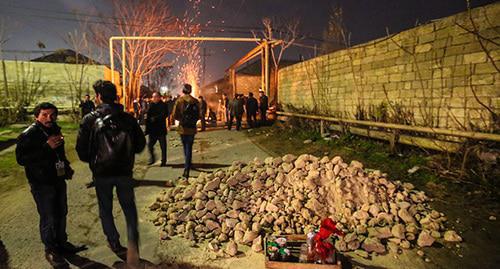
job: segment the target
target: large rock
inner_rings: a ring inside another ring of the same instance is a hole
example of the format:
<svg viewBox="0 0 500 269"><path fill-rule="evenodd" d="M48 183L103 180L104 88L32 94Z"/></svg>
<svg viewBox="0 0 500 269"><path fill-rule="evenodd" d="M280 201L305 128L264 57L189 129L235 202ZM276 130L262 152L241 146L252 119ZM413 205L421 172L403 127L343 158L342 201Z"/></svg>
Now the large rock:
<svg viewBox="0 0 500 269"><path fill-rule="evenodd" d="M426 230L423 230L419 235L417 241L417 245L421 247L426 247L430 246L435 242L435 238L431 236L430 232Z"/></svg>
<svg viewBox="0 0 500 269"><path fill-rule="evenodd" d="M238 245L232 240L228 242L226 246L225 253L232 257L236 255L238 251Z"/></svg>
<svg viewBox="0 0 500 269"><path fill-rule="evenodd" d="M220 179L219 178L215 178L215 179L210 181L205 184L203 189L205 192L212 191L218 189L220 183Z"/></svg>
<svg viewBox="0 0 500 269"><path fill-rule="evenodd" d="M368 238L363 242L362 247L364 250L370 253L373 252L380 254L382 254L386 252L385 246L377 239L375 238Z"/></svg>

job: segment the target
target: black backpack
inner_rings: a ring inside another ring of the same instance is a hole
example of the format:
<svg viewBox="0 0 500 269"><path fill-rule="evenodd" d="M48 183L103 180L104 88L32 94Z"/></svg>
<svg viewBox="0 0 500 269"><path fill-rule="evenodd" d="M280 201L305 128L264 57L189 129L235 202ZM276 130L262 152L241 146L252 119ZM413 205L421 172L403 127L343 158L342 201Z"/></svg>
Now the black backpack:
<svg viewBox="0 0 500 269"><path fill-rule="evenodd" d="M182 118L180 122L180 125L185 128L196 128L197 120L198 122L200 113L198 104L196 102L194 103L185 103L182 115Z"/></svg>
<svg viewBox="0 0 500 269"><path fill-rule="evenodd" d="M94 173L102 175L112 175L119 171L126 170L124 171L133 170L134 161L133 140L131 136L132 132L131 126L122 119L120 119L120 114L110 114L103 116L105 117L100 116L95 120L91 142L91 146L94 158L91 165Z"/></svg>

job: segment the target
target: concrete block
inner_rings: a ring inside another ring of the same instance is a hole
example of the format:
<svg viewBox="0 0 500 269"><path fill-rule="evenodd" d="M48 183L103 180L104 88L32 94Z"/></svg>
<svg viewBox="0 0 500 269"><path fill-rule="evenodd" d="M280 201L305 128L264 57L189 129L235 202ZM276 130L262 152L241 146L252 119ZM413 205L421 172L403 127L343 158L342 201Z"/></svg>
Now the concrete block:
<svg viewBox="0 0 500 269"><path fill-rule="evenodd" d="M485 52L476 52L478 53L474 53L466 54L464 56L464 64L478 63L482 63L486 62L487 58L487 56Z"/></svg>

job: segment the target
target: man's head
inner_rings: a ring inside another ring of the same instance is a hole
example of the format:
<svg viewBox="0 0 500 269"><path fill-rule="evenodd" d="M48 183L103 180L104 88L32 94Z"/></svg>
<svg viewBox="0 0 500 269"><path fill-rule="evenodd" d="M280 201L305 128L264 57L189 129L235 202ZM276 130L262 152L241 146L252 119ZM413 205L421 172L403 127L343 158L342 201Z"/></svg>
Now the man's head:
<svg viewBox="0 0 500 269"><path fill-rule="evenodd" d="M264 94L264 91L263 90L259 90L259 95L261 98Z"/></svg>
<svg viewBox="0 0 500 269"><path fill-rule="evenodd" d="M249 97L253 97L254 96L252 92L249 92Z"/></svg>
<svg viewBox="0 0 500 269"><path fill-rule="evenodd" d="M96 95L96 103L100 104L101 103L111 104L115 102L117 98L117 92L116 87L112 82L103 80L97 80L93 85Z"/></svg>
<svg viewBox="0 0 500 269"><path fill-rule="evenodd" d="M184 84L182 91L183 93L187 95L190 94L191 94L192 90L192 86L189 84Z"/></svg>
<svg viewBox="0 0 500 269"><path fill-rule="evenodd" d="M90 96L91 95L87 94L85 96L85 101L89 101L90 100Z"/></svg>
<svg viewBox="0 0 500 269"><path fill-rule="evenodd" d="M34 115L36 120L41 123L44 127L49 128L51 128L57 120L58 110L56 106L52 104L47 102L43 102L36 106L34 110Z"/></svg>
<svg viewBox="0 0 500 269"><path fill-rule="evenodd" d="M153 91L152 97L152 101L153 103L157 103L161 101L161 97L159 93L155 91L154 93Z"/></svg>

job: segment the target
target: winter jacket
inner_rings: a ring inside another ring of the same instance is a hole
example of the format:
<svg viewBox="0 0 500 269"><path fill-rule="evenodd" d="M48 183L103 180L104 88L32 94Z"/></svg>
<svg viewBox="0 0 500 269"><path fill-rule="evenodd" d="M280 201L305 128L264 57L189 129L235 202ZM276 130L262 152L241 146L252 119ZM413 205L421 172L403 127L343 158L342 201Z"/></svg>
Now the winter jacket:
<svg viewBox="0 0 500 269"><path fill-rule="evenodd" d="M167 133L166 120L168 116L168 110L167 106L164 102L160 101L157 103L151 103L149 109L147 113L146 122L146 134L155 135L155 136L166 135Z"/></svg>
<svg viewBox="0 0 500 269"><path fill-rule="evenodd" d="M146 142L144 134L142 130L133 116L123 111L123 106L119 104L100 104L95 111L84 117L81 122L76 144L76 150L80 159L85 162L88 162L91 170L92 170L94 177L125 176L132 176L133 164L135 160L133 153L131 159L127 162L132 164L122 169L117 169L113 171L98 172L95 168L95 162L100 151L105 151L108 149L93 142L93 136L95 128L96 128L95 123L98 118L103 118L111 114L124 124L122 126L129 126L129 134L132 139L132 143L128 152L139 153L144 149Z"/></svg>
<svg viewBox="0 0 500 269"><path fill-rule="evenodd" d="M183 96L177 99L173 109L173 113L172 117L176 120L180 122L182 120L185 104L196 104L199 106L200 116L201 119L201 109L199 101L195 98L188 94L184 94ZM193 135L197 133L197 129L195 128L186 128L179 125L177 129L178 133L181 135Z"/></svg>
<svg viewBox="0 0 500 269"><path fill-rule="evenodd" d="M51 128L47 128L38 122L35 122L22 132L17 139L16 154L16 160L18 164L24 166L27 178L30 184L35 185L52 185L71 177L73 172L67 159L65 153L64 144L53 150L47 143L48 137L52 135L61 135L61 128L55 124ZM66 175L59 177L57 175L56 162L61 161L65 162Z"/></svg>

